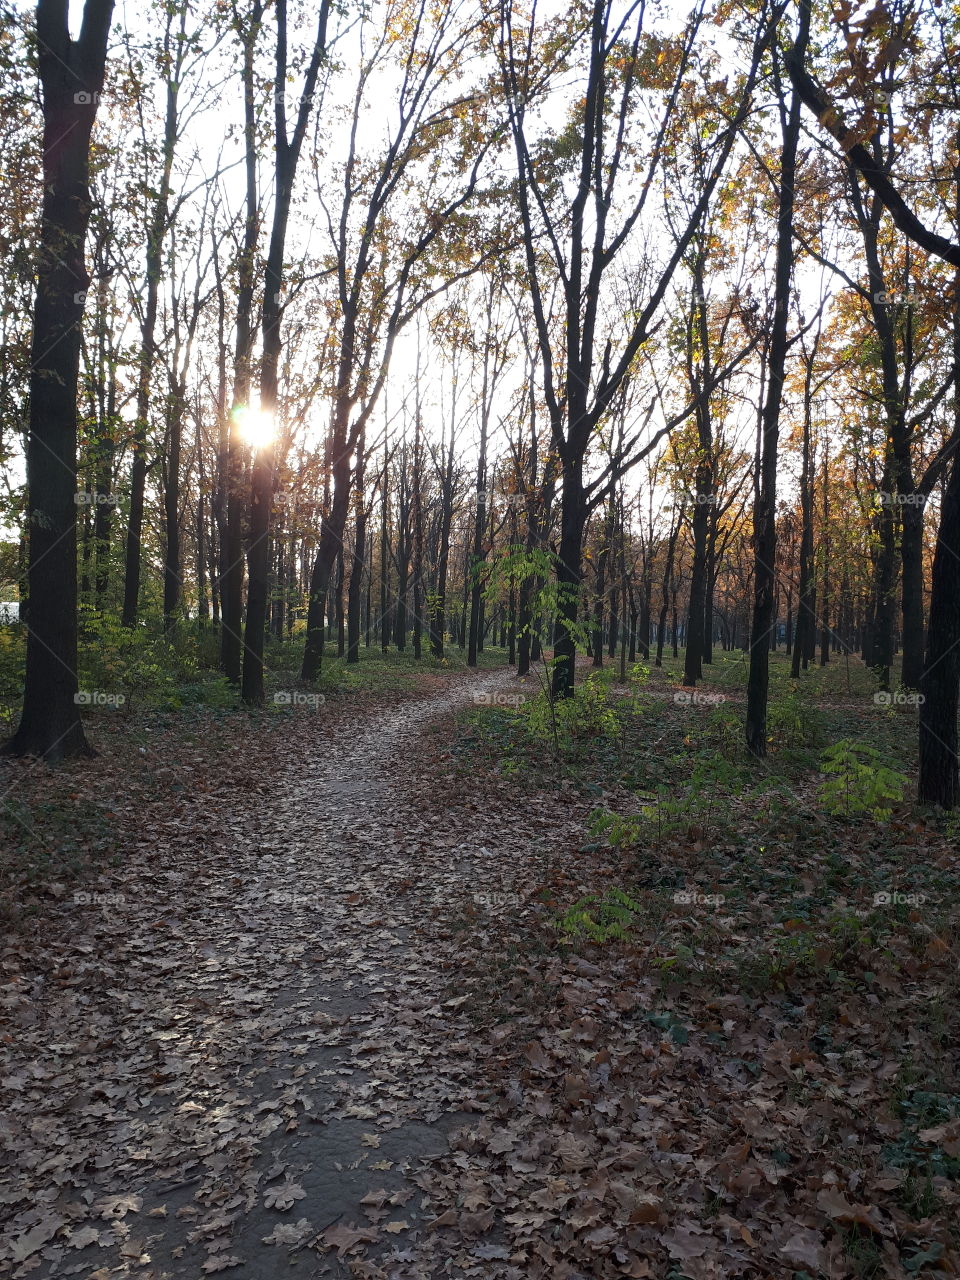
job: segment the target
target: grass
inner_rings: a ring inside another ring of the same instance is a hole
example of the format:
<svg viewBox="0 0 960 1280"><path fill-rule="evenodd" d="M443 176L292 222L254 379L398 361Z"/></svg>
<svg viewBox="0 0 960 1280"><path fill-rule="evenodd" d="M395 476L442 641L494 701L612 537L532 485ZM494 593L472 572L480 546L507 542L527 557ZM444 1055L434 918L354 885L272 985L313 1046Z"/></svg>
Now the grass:
<svg viewBox="0 0 960 1280"><path fill-rule="evenodd" d="M796 1052L782 1086L786 1119L779 1137L785 1159L813 1159L806 1135L790 1128L790 1116L834 1104L858 1142L836 1160L852 1176L865 1170L889 1183L889 1202L919 1227L898 1242L904 1272L925 1275L936 1269L946 1240L960 1240L951 1215L960 1175L955 1126L960 1113L960 1080L954 1046L960 1038L960 867L957 855L960 821L919 809L911 798L917 751L917 708L877 702L875 677L857 659L841 659L792 679L785 654L771 654L767 758L759 762L745 751L743 728L746 666L742 653L718 653L693 699L682 686L682 660L672 659L621 682L617 663L596 671L582 664L574 706L562 708L559 736L553 733L548 706L535 696L519 707L478 707L462 717L459 750L471 767L509 775L510 784L587 800L580 849L558 850L549 875L558 888L530 922L529 955L518 960L527 973L546 941L561 964L585 956L610 983L656 993L647 1018L674 1040L695 1037L723 1052L722 1009L765 1043L774 1024ZM865 1279L885 1275L889 1257L869 1227L834 1223L847 1274ZM763 1076L763 1064L739 1046L731 1064L745 1076Z"/></svg>

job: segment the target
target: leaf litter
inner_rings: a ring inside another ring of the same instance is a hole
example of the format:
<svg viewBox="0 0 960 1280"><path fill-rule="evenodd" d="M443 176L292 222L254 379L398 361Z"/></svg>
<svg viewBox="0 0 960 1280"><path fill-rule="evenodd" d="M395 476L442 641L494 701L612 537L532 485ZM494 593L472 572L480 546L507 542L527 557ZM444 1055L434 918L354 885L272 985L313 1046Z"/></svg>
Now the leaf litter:
<svg viewBox="0 0 960 1280"><path fill-rule="evenodd" d="M557 932L557 911L623 874L623 852L584 843L593 801L565 788L519 788L495 769L464 768L453 750L449 718L464 690L438 681L425 696L361 719L291 720L255 779L196 787L145 806L117 795L124 859L88 890L103 901L74 903L70 890L48 894L36 924L11 935L3 949L4 1224L0 1263L12 1275L158 1276L231 1272L268 1276L310 1251L321 1274L407 1280L429 1277L669 1277L677 1279L959 1274L956 1235L960 1121L925 1110L912 1130L904 1122L906 1059L921 1062L928 1047L915 1015L919 1002L948 1004L957 963L949 935L923 941L909 928L872 949L868 978L837 982L838 958L810 948L781 966L765 990L747 988L742 967L764 938L807 937L763 893L705 919L650 892L651 911L625 941L604 947ZM698 832L658 856L702 885L710 874ZM904 831L902 841L929 859L928 833Z"/></svg>

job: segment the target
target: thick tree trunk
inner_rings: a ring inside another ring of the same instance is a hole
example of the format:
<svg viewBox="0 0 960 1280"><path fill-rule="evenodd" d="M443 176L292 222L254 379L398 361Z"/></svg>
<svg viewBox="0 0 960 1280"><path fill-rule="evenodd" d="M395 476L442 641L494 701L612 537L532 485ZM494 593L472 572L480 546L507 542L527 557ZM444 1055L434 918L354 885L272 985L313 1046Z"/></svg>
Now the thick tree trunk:
<svg viewBox="0 0 960 1280"><path fill-rule="evenodd" d="M42 756L50 760L90 753L79 714L77 660L77 401L82 319L88 278L83 253L90 212L89 143L103 82L106 48L113 7L112 0L86 0L79 40L70 39L66 5L40 0L37 7L38 66L43 92L43 184L30 367L30 414L26 456L29 522L27 648L23 710L18 729L5 748L10 754Z"/></svg>
<svg viewBox="0 0 960 1280"><path fill-rule="evenodd" d="M932 571L927 648L921 684L922 699L919 710L919 760L918 801L951 810L960 805L960 767L958 763L958 707L960 703L960 450L954 449L941 507L941 516ZM953 319L954 401L954 433L960 432L960 303L955 301ZM953 171L956 188L956 217L960 222L960 162ZM954 298L960 298L960 270L954 276Z"/></svg>
<svg viewBox="0 0 960 1280"><path fill-rule="evenodd" d="M878 518L879 532L879 548L876 561L875 594L871 643L871 666L876 670L880 690L889 690L894 653L894 629L896 582L896 555L894 509L889 504L882 507ZM892 487L886 478L884 492L889 493Z"/></svg>
<svg viewBox="0 0 960 1280"><path fill-rule="evenodd" d="M945 809L954 809L960 802L960 771L958 767L958 708L960 689L960 458L954 457L942 502L940 524L931 580L930 613L925 669L921 681L922 702L920 706L918 801L938 805ZM957 351L960 356L960 342L956 342Z"/></svg>
<svg viewBox="0 0 960 1280"><path fill-rule="evenodd" d="M560 537L556 567L558 598L555 631L552 694L557 700L573 696L575 684L576 630L581 582L581 563L583 534L587 516L586 500L583 490L582 463L574 459L563 466L560 508Z"/></svg>

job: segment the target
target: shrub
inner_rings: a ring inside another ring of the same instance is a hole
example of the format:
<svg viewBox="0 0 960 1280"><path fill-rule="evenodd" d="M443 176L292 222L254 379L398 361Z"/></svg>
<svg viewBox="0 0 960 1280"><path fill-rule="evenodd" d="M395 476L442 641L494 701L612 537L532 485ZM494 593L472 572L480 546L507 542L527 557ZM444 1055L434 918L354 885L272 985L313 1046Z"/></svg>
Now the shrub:
<svg viewBox="0 0 960 1280"><path fill-rule="evenodd" d="M889 819L893 804L902 802L908 780L905 775L893 769L879 751L868 745L843 738L823 753L821 770L831 776L820 786L820 797L828 812L846 817L868 814L880 820Z"/></svg>

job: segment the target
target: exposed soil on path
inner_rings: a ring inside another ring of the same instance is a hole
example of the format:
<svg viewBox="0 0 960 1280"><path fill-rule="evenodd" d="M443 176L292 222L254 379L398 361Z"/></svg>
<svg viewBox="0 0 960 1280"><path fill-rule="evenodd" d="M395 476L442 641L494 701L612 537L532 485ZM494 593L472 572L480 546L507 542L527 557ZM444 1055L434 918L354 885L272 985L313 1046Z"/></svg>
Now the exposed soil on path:
<svg viewBox="0 0 960 1280"><path fill-rule="evenodd" d="M444 1212L407 1177L423 1159L446 1149L449 1130L484 1105L458 996L451 992L450 936L439 920L469 880L483 903L503 890L503 870L483 843L484 823L450 825L442 773L426 790L422 763L450 744L450 714L510 680L500 674L427 678L427 695L332 724L308 714L292 721L287 750L263 762L268 794L225 802L215 791L191 815L153 840L147 816L140 845L92 890L66 893L5 955L3 1065L5 1166L0 1267L12 1276L201 1276L223 1270L241 1277L345 1274L336 1256L358 1238L374 1253L402 1253L421 1223ZM504 848L503 829L494 826L487 843ZM510 840L517 854L529 843L518 829Z"/></svg>

